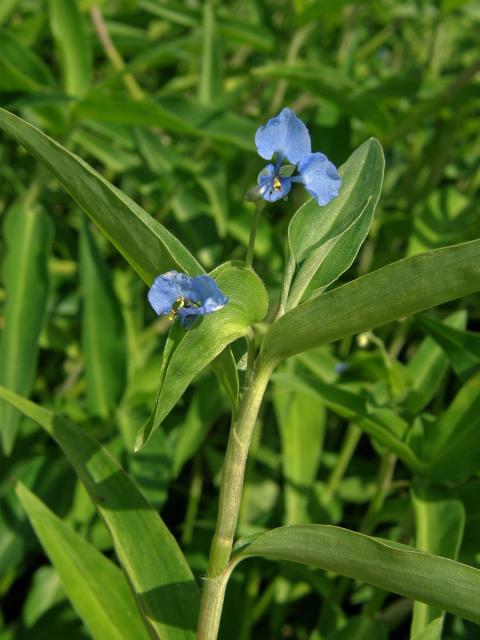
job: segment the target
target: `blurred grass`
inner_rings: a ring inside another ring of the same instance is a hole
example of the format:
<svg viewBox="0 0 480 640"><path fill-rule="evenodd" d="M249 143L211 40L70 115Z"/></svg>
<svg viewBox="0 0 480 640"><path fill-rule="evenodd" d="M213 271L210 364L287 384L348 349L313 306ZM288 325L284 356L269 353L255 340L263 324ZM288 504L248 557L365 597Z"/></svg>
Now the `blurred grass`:
<svg viewBox="0 0 480 640"><path fill-rule="evenodd" d="M244 257L253 208L242 200L263 165L253 145L254 129L288 105L308 123L314 146L340 165L368 137L375 135L386 149L385 183L372 231L352 268L341 277L343 282L408 255L479 237L480 141L480 8L475 0L340 2L247 0L240 2L165 2L113 0L99 4L104 25L90 0L4 0L0 5L0 105L21 115L83 157L178 236L207 270L224 260ZM39 357L32 398L76 420L105 443L136 480L180 540L197 575L203 574L216 511L216 491L228 424L228 406L210 373L203 372L142 455L133 458L134 434L148 416L154 402L166 325L145 305L145 287L93 226L84 231L101 277L97 283L79 254L78 237L83 223L78 211L53 179L37 169L33 159L8 139L0 138L1 283L0 288L0 329L6 322L12 285L12 244L6 214L24 202L55 229L52 248L43 243L51 287L32 318L28 305L23 305L25 316L39 329ZM409 543L415 543L410 471L367 435L358 436L339 411L317 409L318 399L289 391L280 401L275 387L275 407L266 404L249 465L240 534L247 534L291 521L293 511L309 522L335 523ZM22 420L12 456L0 455L0 640L89 637L56 582L54 598L44 577L47 561L27 524L12 489L12 479L21 480L80 533L106 553L112 551L109 535L59 453L28 420ZM254 559L239 569L229 588L222 632L224 638L294 638L316 640L409 638L411 607L407 601L303 567L265 564ZM469 371L458 374L465 355L427 337L428 324L408 321L392 324L358 342L350 339L294 358L287 367L290 376L312 373L326 385L342 385L371 405L401 413L409 426L409 443L437 423L470 376L478 370L478 360L469 356ZM280 287L288 220L305 197L297 189L288 200L266 209L258 234L255 264L276 303ZM470 475L444 493L463 503L466 524L458 558L480 567L480 507L477 464ZM478 295L443 307L436 315L462 310L469 331L479 331ZM478 637L478 628L447 616L444 637L464 640ZM92 371L109 377L110 394L100 412L92 401ZM95 319L95 296L104 296L93 338L104 348L98 352L88 340L82 315ZM128 372L108 359L115 347L111 327L125 342ZM288 438L288 429L295 427L301 402L309 419L294 442ZM21 390L26 393L33 366L31 359L0 363L27 370ZM318 412L318 442L307 448L315 426L309 418ZM17 228L16 243L25 242L28 229ZM434 381L426 373L433 364L439 373ZM302 467L302 450L314 458ZM0 333L4 354L9 333ZM39 591L46 606L34 607ZM233 345L238 360L245 346ZM179 461L178 442L185 452Z"/></svg>

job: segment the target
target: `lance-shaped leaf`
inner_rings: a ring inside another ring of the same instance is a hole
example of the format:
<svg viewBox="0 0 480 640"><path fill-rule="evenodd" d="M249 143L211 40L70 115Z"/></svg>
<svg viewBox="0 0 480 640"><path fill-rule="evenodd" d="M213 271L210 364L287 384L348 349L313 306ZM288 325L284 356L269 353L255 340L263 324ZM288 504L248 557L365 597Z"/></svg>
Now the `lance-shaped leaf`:
<svg viewBox="0 0 480 640"><path fill-rule="evenodd" d="M71 96L80 97L84 95L89 87L91 74L91 53L90 40L87 36L85 26L76 0L48 0L50 26L59 54L66 93Z"/></svg>
<svg viewBox="0 0 480 640"><path fill-rule="evenodd" d="M339 170L342 177L342 183L339 195L324 207L320 207L314 199L307 201L294 215L289 226L289 243L292 254L299 267L289 295L287 308L292 308L310 291L324 288L339 277L352 263L369 230L380 194L383 181L384 165L383 151L378 141L372 138L359 147Z"/></svg>
<svg viewBox="0 0 480 640"><path fill-rule="evenodd" d="M1 333L0 346L0 383L21 394L29 395L34 379L37 365L38 347L38 340L45 317L48 287L48 260L50 256L52 233L52 226L48 215L43 211L27 210L19 204L12 207L7 214L4 226L6 246L6 252L3 264L3 283L7 294L4 317L4 327ZM14 408L0 401L0 427L2 447L5 454L9 455L13 448L21 416Z"/></svg>
<svg viewBox="0 0 480 640"><path fill-rule="evenodd" d="M288 357L326 343L332 342L346 336L355 334L480 290L480 239L398 261L304 303L289 311L270 327L265 336L263 347L263 360L273 365Z"/></svg>
<svg viewBox="0 0 480 640"><path fill-rule="evenodd" d="M174 406L195 376L217 357L230 343L246 334L251 324L261 321L265 315L268 301L265 286L252 269L228 265L219 267L215 275L218 287L228 298L227 304L221 309L202 318L190 330L186 331L169 359L164 372L154 411L151 417L138 434L136 450L140 449Z"/></svg>
<svg viewBox="0 0 480 640"><path fill-rule="evenodd" d="M80 276L83 301L82 318L82 339L85 361L88 405L92 413L104 417L108 416L117 405L125 384L126 374L126 354L123 318L120 306L114 292L109 272L101 254L96 245L93 234L89 228L86 217L82 214L80 233Z"/></svg>
<svg viewBox="0 0 480 640"><path fill-rule="evenodd" d="M476 373L460 390L450 405L439 417L434 423L428 425L423 441L422 450L425 461L425 472L429 478L442 482L460 480L480 470L480 373Z"/></svg>
<svg viewBox="0 0 480 640"><path fill-rule="evenodd" d="M293 390L286 385L282 385L282 381L276 378L273 389L273 399L281 441L283 474L285 481L284 493L285 497L285 524L305 522L309 522L308 505L316 475L319 467L326 426L326 416L325 405L320 397L302 390Z"/></svg>
<svg viewBox="0 0 480 640"><path fill-rule="evenodd" d="M435 395L443 381L448 368L448 360L445 354L438 344L430 337L425 337L412 359L408 362L407 369L412 382L405 398L401 404L409 413L416 414L428 404ZM442 324L459 329L464 329L466 321L466 313L462 309L448 316Z"/></svg>
<svg viewBox="0 0 480 640"><path fill-rule="evenodd" d="M338 384L331 384L325 383L316 377L299 374L285 373L275 373L273 378L275 382L320 399L329 409L352 422L380 444L386 447L397 455L409 466L413 469L420 468L421 462L413 451L405 441L408 433L409 424L389 408L377 408L369 404L368 399L353 391L345 388Z"/></svg>
<svg viewBox="0 0 480 640"><path fill-rule="evenodd" d="M443 627L443 616L442 616L429 623L428 626L418 633L414 635L411 635L411 640L441 640Z"/></svg>
<svg viewBox="0 0 480 640"><path fill-rule="evenodd" d="M0 33L0 88L4 91L20 91L37 92L51 88L56 84L49 67L33 51L11 35L9 31L3 29ZM0 19L4 5L9 3L3 2L0 11Z"/></svg>
<svg viewBox="0 0 480 640"><path fill-rule="evenodd" d="M84 485L111 534L117 556L128 577L142 611L152 627L161 638L167 640L194 640L199 598L197 587L185 558L172 535L162 520L114 458L93 438L74 424L0 386L0 397L37 423L58 443Z"/></svg>
<svg viewBox="0 0 480 640"><path fill-rule="evenodd" d="M234 563L248 557L257 556L274 560L286 560L309 565L337 573L439 608L480 624L480 612L478 606L478 595L480 591L480 570L452 560L422 552L406 545L368 536L338 527L326 525L293 525L272 530L258 536L234 557Z"/></svg>
<svg viewBox="0 0 480 640"><path fill-rule="evenodd" d="M203 104L209 105L214 104L216 99L221 96L224 70L223 48L216 20L214 4L211 0L207 0L203 6L203 48L198 89L199 101Z"/></svg>
<svg viewBox="0 0 480 640"><path fill-rule="evenodd" d="M177 238L126 195L112 185L80 158L28 123L5 110L0 109L0 128L24 147L51 171L65 189L76 201L145 281L150 284L159 273L174 269L193 275L202 273L203 269Z"/></svg>
<svg viewBox="0 0 480 640"><path fill-rule="evenodd" d="M40 541L60 577L66 592L74 607L86 625L95 640L129 640L133 639L146 640L150 637L144 624L125 576L122 570L49 510L46 505L23 485L18 483L16 490L17 494Z"/></svg>
<svg viewBox="0 0 480 640"><path fill-rule="evenodd" d="M455 372L462 381L466 381L474 372L480 370L480 333L465 331L460 328L446 325L433 317L424 314L418 316L416 319L417 324L429 335L434 339L446 354Z"/></svg>
<svg viewBox="0 0 480 640"><path fill-rule="evenodd" d="M112 123L135 125L146 127L159 127L173 133L178 133L205 138L224 143L249 152L254 150L254 137L256 126L253 121L224 110L219 111L216 105L205 105L195 100L175 95L169 95L156 98L146 98L140 101L121 94L107 94L96 91L91 93L75 105L74 111L75 117L81 120L90 119ZM122 109L118 109L119 99L122 104Z"/></svg>
<svg viewBox="0 0 480 640"><path fill-rule="evenodd" d="M40 162L46 166L137 272L150 285L158 274L174 269L192 275L204 273L203 268L176 237L127 196L111 184L85 162L58 143L28 123L5 110L0 109L0 128L31 152ZM226 368L229 359L225 358L217 361L214 370L222 383L232 376Z"/></svg>

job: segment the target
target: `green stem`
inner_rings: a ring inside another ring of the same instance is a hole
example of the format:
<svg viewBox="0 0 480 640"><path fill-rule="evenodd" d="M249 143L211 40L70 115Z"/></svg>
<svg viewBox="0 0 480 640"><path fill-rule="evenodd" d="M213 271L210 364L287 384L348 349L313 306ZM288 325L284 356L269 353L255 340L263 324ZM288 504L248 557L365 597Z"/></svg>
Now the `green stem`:
<svg viewBox="0 0 480 640"><path fill-rule="evenodd" d="M328 479L324 494L325 503L328 503L334 495L340 482L344 476L362 434L362 432L360 428L353 424L349 424L345 437L343 441L338 460Z"/></svg>
<svg viewBox="0 0 480 640"><path fill-rule="evenodd" d="M249 513L251 503L252 495L255 491L255 484L251 481L254 474L256 460L256 456L262 435L262 429L263 425L261 420L257 420L255 429L249 449L249 455L246 466L244 483L241 503L238 520L238 535L242 536L248 525Z"/></svg>
<svg viewBox="0 0 480 640"><path fill-rule="evenodd" d="M376 492L361 523L359 531L364 534L370 535L374 529L376 517L383 505L386 497L390 489L397 458L395 454L388 452L382 457L377 480L377 487ZM344 599L350 583L350 579L342 576L334 592L332 599L335 603L340 604ZM375 605L379 604L375 599Z"/></svg>
<svg viewBox="0 0 480 640"><path fill-rule="evenodd" d="M197 640L216 640L219 626L228 572L228 568L241 502L245 470L249 448L259 410L273 367L264 365L260 362L253 374L240 403L236 419L232 425L230 432L222 475L217 523L211 546L206 580L201 602Z"/></svg>
<svg viewBox="0 0 480 640"><path fill-rule="evenodd" d="M247 267L252 267L253 265L254 250L255 244L257 226L259 221L260 215L262 211L264 206L263 202L256 202L254 215L253 217L249 240L247 250L246 258L245 262Z"/></svg>
<svg viewBox="0 0 480 640"><path fill-rule="evenodd" d="M369 535L372 531L374 527L376 518L385 501L385 499L390 489L397 459L395 454L388 452L382 458L377 483L377 490L362 521L360 528L360 532Z"/></svg>

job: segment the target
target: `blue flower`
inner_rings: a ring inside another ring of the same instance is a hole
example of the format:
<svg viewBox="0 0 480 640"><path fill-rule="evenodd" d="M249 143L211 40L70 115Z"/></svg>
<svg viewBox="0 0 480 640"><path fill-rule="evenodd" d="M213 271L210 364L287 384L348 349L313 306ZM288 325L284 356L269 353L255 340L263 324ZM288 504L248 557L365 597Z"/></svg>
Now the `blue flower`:
<svg viewBox="0 0 480 640"><path fill-rule="evenodd" d="M307 128L291 109L284 108L279 115L271 119L256 131L255 141L259 155L268 160L274 158L274 163L266 166L258 175L258 191L261 197L270 202L274 202L286 196L290 191L292 182L301 183L320 205L325 205L338 195L341 183L341 179L335 167L323 153L311 153L311 145L310 136Z"/></svg>
<svg viewBox="0 0 480 640"><path fill-rule="evenodd" d="M148 293L148 299L157 315L167 315L171 321L178 315L182 328L190 328L198 317L212 313L220 309L228 302L228 298L219 289L214 279L207 275L201 275L193 277L174 271L170 271L157 277Z"/></svg>

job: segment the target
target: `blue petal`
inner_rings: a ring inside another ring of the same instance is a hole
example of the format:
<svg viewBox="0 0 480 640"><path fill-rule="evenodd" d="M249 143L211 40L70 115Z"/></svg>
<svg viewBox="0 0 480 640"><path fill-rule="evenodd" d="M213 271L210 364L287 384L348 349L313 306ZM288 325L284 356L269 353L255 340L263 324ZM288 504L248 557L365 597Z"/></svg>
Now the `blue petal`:
<svg viewBox="0 0 480 640"><path fill-rule="evenodd" d="M284 197L290 192L291 186L291 177L281 176L277 173L276 166L269 164L259 173L257 181L260 188L260 195L267 201L274 202Z"/></svg>
<svg viewBox="0 0 480 640"><path fill-rule="evenodd" d="M207 275L195 276L191 281L192 294L189 300L200 305L197 307L190 307L187 300L186 305L178 310L181 326L186 329L190 328L199 316L208 315L220 309L228 302L228 298L224 295L218 287L214 279Z"/></svg>
<svg viewBox="0 0 480 640"><path fill-rule="evenodd" d="M184 279L188 277L175 271L170 271L157 277L154 282L148 293L148 299L155 312L159 315L164 315L170 312L175 301L182 295L181 290Z"/></svg>
<svg viewBox="0 0 480 640"><path fill-rule="evenodd" d="M341 178L333 164L327 158L323 153L312 153L302 160L298 167L300 178L306 189L315 199L319 205L326 205L338 195L341 184Z"/></svg>
<svg viewBox="0 0 480 640"><path fill-rule="evenodd" d="M186 309L191 313L203 315L212 313L223 307L228 301L228 299L218 287L214 279L207 275L201 275L193 278L192 285L197 297L197 301L201 302L201 306L198 308Z"/></svg>
<svg viewBox="0 0 480 640"><path fill-rule="evenodd" d="M171 271L157 277L148 293L148 300L158 315L166 315L175 309L175 315L179 316L182 327L189 328L198 316L210 314L221 308L228 302L228 298L219 289L214 279L206 275L197 276L193 278L187 275L175 271ZM184 306L174 305L178 300L182 300Z"/></svg>
<svg viewBox="0 0 480 640"><path fill-rule="evenodd" d="M291 109L284 108L279 115L271 119L263 126L258 129L255 136L255 141L259 155L266 159L271 159L275 153L295 164L299 162L311 152L311 143L309 133L307 128Z"/></svg>

